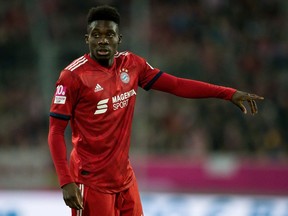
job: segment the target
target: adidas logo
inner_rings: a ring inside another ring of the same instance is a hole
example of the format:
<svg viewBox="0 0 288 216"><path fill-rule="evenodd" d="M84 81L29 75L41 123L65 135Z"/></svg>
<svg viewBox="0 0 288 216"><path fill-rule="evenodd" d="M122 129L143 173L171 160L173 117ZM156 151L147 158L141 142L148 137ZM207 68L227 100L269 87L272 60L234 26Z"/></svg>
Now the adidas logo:
<svg viewBox="0 0 288 216"><path fill-rule="evenodd" d="M103 90L103 89L100 84L97 84L94 90L94 92L98 92Z"/></svg>

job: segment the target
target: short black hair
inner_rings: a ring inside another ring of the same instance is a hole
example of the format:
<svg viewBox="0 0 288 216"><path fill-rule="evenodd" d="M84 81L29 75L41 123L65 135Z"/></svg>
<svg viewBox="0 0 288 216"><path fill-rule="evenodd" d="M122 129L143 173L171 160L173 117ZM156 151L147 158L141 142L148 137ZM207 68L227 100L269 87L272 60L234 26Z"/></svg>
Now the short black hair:
<svg viewBox="0 0 288 216"><path fill-rule="evenodd" d="M106 20L113 21L117 24L119 25L120 23L120 15L116 8L113 7L108 5L100 5L102 6L92 7L89 11L87 17L87 24L90 25L93 21L100 20Z"/></svg>

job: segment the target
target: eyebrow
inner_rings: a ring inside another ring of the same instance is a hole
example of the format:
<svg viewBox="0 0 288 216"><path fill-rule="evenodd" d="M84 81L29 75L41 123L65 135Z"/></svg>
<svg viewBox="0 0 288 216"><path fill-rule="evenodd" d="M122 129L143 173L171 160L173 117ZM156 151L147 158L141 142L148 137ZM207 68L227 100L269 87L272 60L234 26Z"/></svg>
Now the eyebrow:
<svg viewBox="0 0 288 216"><path fill-rule="evenodd" d="M119 33L117 31L110 29L108 29L108 30L104 32L100 32L100 30L96 28L94 28L94 29L90 31L90 34L98 33L103 34L113 34L117 35Z"/></svg>

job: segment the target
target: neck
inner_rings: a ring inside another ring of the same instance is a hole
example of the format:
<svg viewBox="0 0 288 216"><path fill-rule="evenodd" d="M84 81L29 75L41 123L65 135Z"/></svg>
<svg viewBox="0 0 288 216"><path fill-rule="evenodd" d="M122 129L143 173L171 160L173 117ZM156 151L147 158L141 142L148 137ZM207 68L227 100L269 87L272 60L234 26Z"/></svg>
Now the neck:
<svg viewBox="0 0 288 216"><path fill-rule="evenodd" d="M96 60L101 66L106 67L111 67L113 63L113 59L99 59L97 60Z"/></svg>
<svg viewBox="0 0 288 216"><path fill-rule="evenodd" d="M115 58L107 59L96 59L90 52L90 57L97 62L102 66L105 67L111 67L113 65L114 59Z"/></svg>

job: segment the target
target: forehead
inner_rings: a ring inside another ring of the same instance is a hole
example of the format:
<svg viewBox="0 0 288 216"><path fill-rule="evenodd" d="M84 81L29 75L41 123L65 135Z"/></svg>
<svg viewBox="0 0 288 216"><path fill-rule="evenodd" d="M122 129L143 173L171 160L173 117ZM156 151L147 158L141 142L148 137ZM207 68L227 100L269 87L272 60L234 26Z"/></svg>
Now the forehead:
<svg viewBox="0 0 288 216"><path fill-rule="evenodd" d="M91 31L95 30L102 31L112 30L113 31L118 32L118 24L113 21L103 20L97 20L95 21L94 21L89 25L88 30Z"/></svg>

